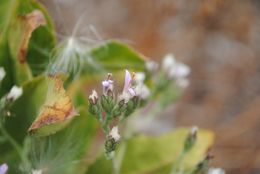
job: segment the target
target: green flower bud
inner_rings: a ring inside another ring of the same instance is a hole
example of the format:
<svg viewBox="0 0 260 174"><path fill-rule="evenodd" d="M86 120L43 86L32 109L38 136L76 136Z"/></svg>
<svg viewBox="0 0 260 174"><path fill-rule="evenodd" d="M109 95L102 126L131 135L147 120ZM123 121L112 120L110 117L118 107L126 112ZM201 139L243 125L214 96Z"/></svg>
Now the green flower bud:
<svg viewBox="0 0 260 174"><path fill-rule="evenodd" d="M108 95L107 96L103 95L101 97L101 105L103 109L106 113L111 113L111 112L114 107L114 102L113 97L112 97Z"/></svg>
<svg viewBox="0 0 260 174"><path fill-rule="evenodd" d="M121 100L118 104L116 104L112 111L112 115L114 118L119 116L124 112L126 108L126 105L124 101L125 100Z"/></svg>
<svg viewBox="0 0 260 174"><path fill-rule="evenodd" d="M137 107L138 105L139 100L137 96L134 97L126 103L125 117L126 117L133 113Z"/></svg>
<svg viewBox="0 0 260 174"><path fill-rule="evenodd" d="M90 103L89 107L89 111L92 115L100 117L99 116L101 111L100 110L100 106L97 104L92 104Z"/></svg>

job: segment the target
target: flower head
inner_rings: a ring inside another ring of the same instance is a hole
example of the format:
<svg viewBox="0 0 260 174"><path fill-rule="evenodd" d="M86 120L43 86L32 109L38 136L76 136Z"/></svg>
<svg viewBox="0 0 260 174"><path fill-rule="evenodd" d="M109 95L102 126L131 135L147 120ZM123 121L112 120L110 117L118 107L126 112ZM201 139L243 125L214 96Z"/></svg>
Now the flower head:
<svg viewBox="0 0 260 174"><path fill-rule="evenodd" d="M187 65L177 61L174 56L173 54L167 54L164 58L162 64L162 68L170 78L176 78L176 79L180 78L184 78L188 76L190 72L190 68Z"/></svg>
<svg viewBox="0 0 260 174"><path fill-rule="evenodd" d="M10 91L7 95L7 100L12 100L13 101L20 97L22 95L23 91L23 89L21 87L13 86Z"/></svg>
<svg viewBox="0 0 260 174"><path fill-rule="evenodd" d="M108 72L107 79L103 81L102 80L103 92L104 95L108 95L108 93L113 91L113 84L112 75L113 74L109 73Z"/></svg>
<svg viewBox="0 0 260 174"><path fill-rule="evenodd" d="M0 67L0 83L2 81L6 74L6 73L3 67Z"/></svg>
<svg viewBox="0 0 260 174"><path fill-rule="evenodd" d="M96 104L98 99L98 95L96 91L94 90L92 90L92 94L89 96L89 100L91 103L92 104Z"/></svg>
<svg viewBox="0 0 260 174"><path fill-rule="evenodd" d="M6 174L6 173L8 169L8 165L5 163L1 165L0 166L0 174Z"/></svg>
<svg viewBox="0 0 260 174"><path fill-rule="evenodd" d="M109 136L112 136L110 137L116 141L114 142L118 142L120 139L120 134L118 132L118 127L116 126L112 128L109 134Z"/></svg>
<svg viewBox="0 0 260 174"><path fill-rule="evenodd" d="M145 76L146 75L142 72L139 72L135 74L135 78L134 80L136 85L134 89L137 96L138 96L142 99L147 99L150 95L150 91L148 87L144 84Z"/></svg>

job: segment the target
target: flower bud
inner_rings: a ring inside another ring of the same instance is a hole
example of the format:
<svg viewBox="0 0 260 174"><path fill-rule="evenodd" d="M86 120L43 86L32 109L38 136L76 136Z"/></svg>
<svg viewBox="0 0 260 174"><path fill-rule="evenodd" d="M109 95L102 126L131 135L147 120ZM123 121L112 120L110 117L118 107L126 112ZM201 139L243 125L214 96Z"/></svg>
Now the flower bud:
<svg viewBox="0 0 260 174"><path fill-rule="evenodd" d="M91 95L89 96L89 100L91 104L97 104L98 99L98 95L96 91L94 90L93 90Z"/></svg>
<svg viewBox="0 0 260 174"><path fill-rule="evenodd" d="M101 98L101 105L103 109L106 113L111 113L111 112L114 107L114 102L113 97L112 97L108 95L106 96L107 95L102 95Z"/></svg>
<svg viewBox="0 0 260 174"><path fill-rule="evenodd" d="M115 118L119 116L124 112L125 112L126 108L126 104L124 100L122 100L117 103L119 104L116 104L112 111L112 117Z"/></svg>
<svg viewBox="0 0 260 174"><path fill-rule="evenodd" d="M118 127L116 126L117 127L113 127L110 132L108 138L105 143L105 149L107 154L111 153L111 152L115 151L120 139L120 136L118 132Z"/></svg>
<svg viewBox="0 0 260 174"><path fill-rule="evenodd" d="M126 103L125 117L126 117L133 113L137 107L138 106L139 98L136 96L134 97Z"/></svg>

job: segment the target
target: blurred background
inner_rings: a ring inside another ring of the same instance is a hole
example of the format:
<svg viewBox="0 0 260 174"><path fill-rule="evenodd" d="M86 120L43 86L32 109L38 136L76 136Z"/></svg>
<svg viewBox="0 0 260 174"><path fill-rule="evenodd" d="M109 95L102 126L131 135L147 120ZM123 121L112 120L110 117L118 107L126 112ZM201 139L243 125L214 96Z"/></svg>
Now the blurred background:
<svg viewBox="0 0 260 174"><path fill-rule="evenodd" d="M161 0L41 0L54 18L56 27L60 38L71 36L76 27L76 36L92 39L96 42L113 38L125 41L149 58L160 62L166 53L173 53L177 59L191 66L190 84L179 101L164 112L162 118L173 127L198 125L199 127L211 129L216 132L216 141L212 151L215 157L212 162L212 166L225 168L227 174L260 174L260 168L260 49L260 0L254 0Z"/></svg>

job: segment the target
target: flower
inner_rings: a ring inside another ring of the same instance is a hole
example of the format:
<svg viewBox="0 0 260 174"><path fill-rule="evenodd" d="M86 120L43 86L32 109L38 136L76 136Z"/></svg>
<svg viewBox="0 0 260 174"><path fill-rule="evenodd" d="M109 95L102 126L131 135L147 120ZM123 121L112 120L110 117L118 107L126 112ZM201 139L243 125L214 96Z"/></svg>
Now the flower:
<svg viewBox="0 0 260 174"><path fill-rule="evenodd" d="M173 54L167 54L164 58L162 64L162 68L170 78L176 78L176 79L180 78L184 78L188 76L190 72L190 68L187 65L177 61L174 56Z"/></svg>
<svg viewBox="0 0 260 174"><path fill-rule="evenodd" d="M1 165L0 166L0 174L6 174L6 173L8 169L8 165L5 163Z"/></svg>
<svg viewBox="0 0 260 174"><path fill-rule="evenodd" d="M139 83L143 83L145 79L145 74L142 72L139 72L135 73L135 78L134 79L137 84Z"/></svg>
<svg viewBox="0 0 260 174"><path fill-rule="evenodd" d="M13 86L10 91L7 95L7 100L12 100L13 101L20 97L22 95L23 91L23 89L21 87Z"/></svg>
<svg viewBox="0 0 260 174"><path fill-rule="evenodd" d="M0 82L3 80L6 74L6 73L3 67L0 67Z"/></svg>
<svg viewBox="0 0 260 174"><path fill-rule="evenodd" d="M103 94L106 95L107 95L109 91L113 91L113 87L112 74L110 73L108 73L107 78L106 80L102 81L103 90Z"/></svg>
<svg viewBox="0 0 260 174"><path fill-rule="evenodd" d="M148 71L153 72L157 70L159 65L158 64L157 62L153 61L146 61L145 65Z"/></svg>
<svg viewBox="0 0 260 174"><path fill-rule="evenodd" d="M187 77L190 73L190 68L186 65L182 63L178 62L176 62L174 66L170 69L169 74L170 77L181 78Z"/></svg>
<svg viewBox="0 0 260 174"><path fill-rule="evenodd" d="M162 69L166 72L170 71L174 66L176 61L174 55L172 54L167 54L163 59L162 65Z"/></svg>
<svg viewBox="0 0 260 174"><path fill-rule="evenodd" d="M208 173L209 174L225 174L225 171L223 169L219 168L209 168Z"/></svg>
<svg viewBox="0 0 260 174"><path fill-rule="evenodd" d="M150 95L150 91L148 87L144 84L145 76L146 75L142 72L139 72L135 74L135 78L134 80L136 85L134 89L137 96L138 96L142 99L147 99Z"/></svg>
<svg viewBox="0 0 260 174"><path fill-rule="evenodd" d="M138 96L142 99L147 99L150 95L150 91L148 87L144 84L138 84L135 88L135 92L137 96Z"/></svg>
<svg viewBox="0 0 260 174"><path fill-rule="evenodd" d="M118 142L120 139L120 134L118 132L118 127L116 126L112 128L109 134L109 136L112 136L110 137L116 141L114 142Z"/></svg>
<svg viewBox="0 0 260 174"><path fill-rule="evenodd" d="M176 80L176 85L180 87L181 88L187 88L189 86L190 82L187 78L180 78Z"/></svg>
<svg viewBox="0 0 260 174"><path fill-rule="evenodd" d="M98 95L96 91L94 90L92 90L92 94L89 96L89 100L91 103L92 104L96 104L98 99Z"/></svg>
<svg viewBox="0 0 260 174"><path fill-rule="evenodd" d="M32 170L32 174L42 174L42 170Z"/></svg>
<svg viewBox="0 0 260 174"><path fill-rule="evenodd" d="M132 78L133 80L132 76L128 70L125 70L125 79L123 91L121 95L119 96L119 100L125 100L125 102L126 104L129 100L130 99L135 96L136 96L136 92L135 91L133 87L132 89Z"/></svg>

